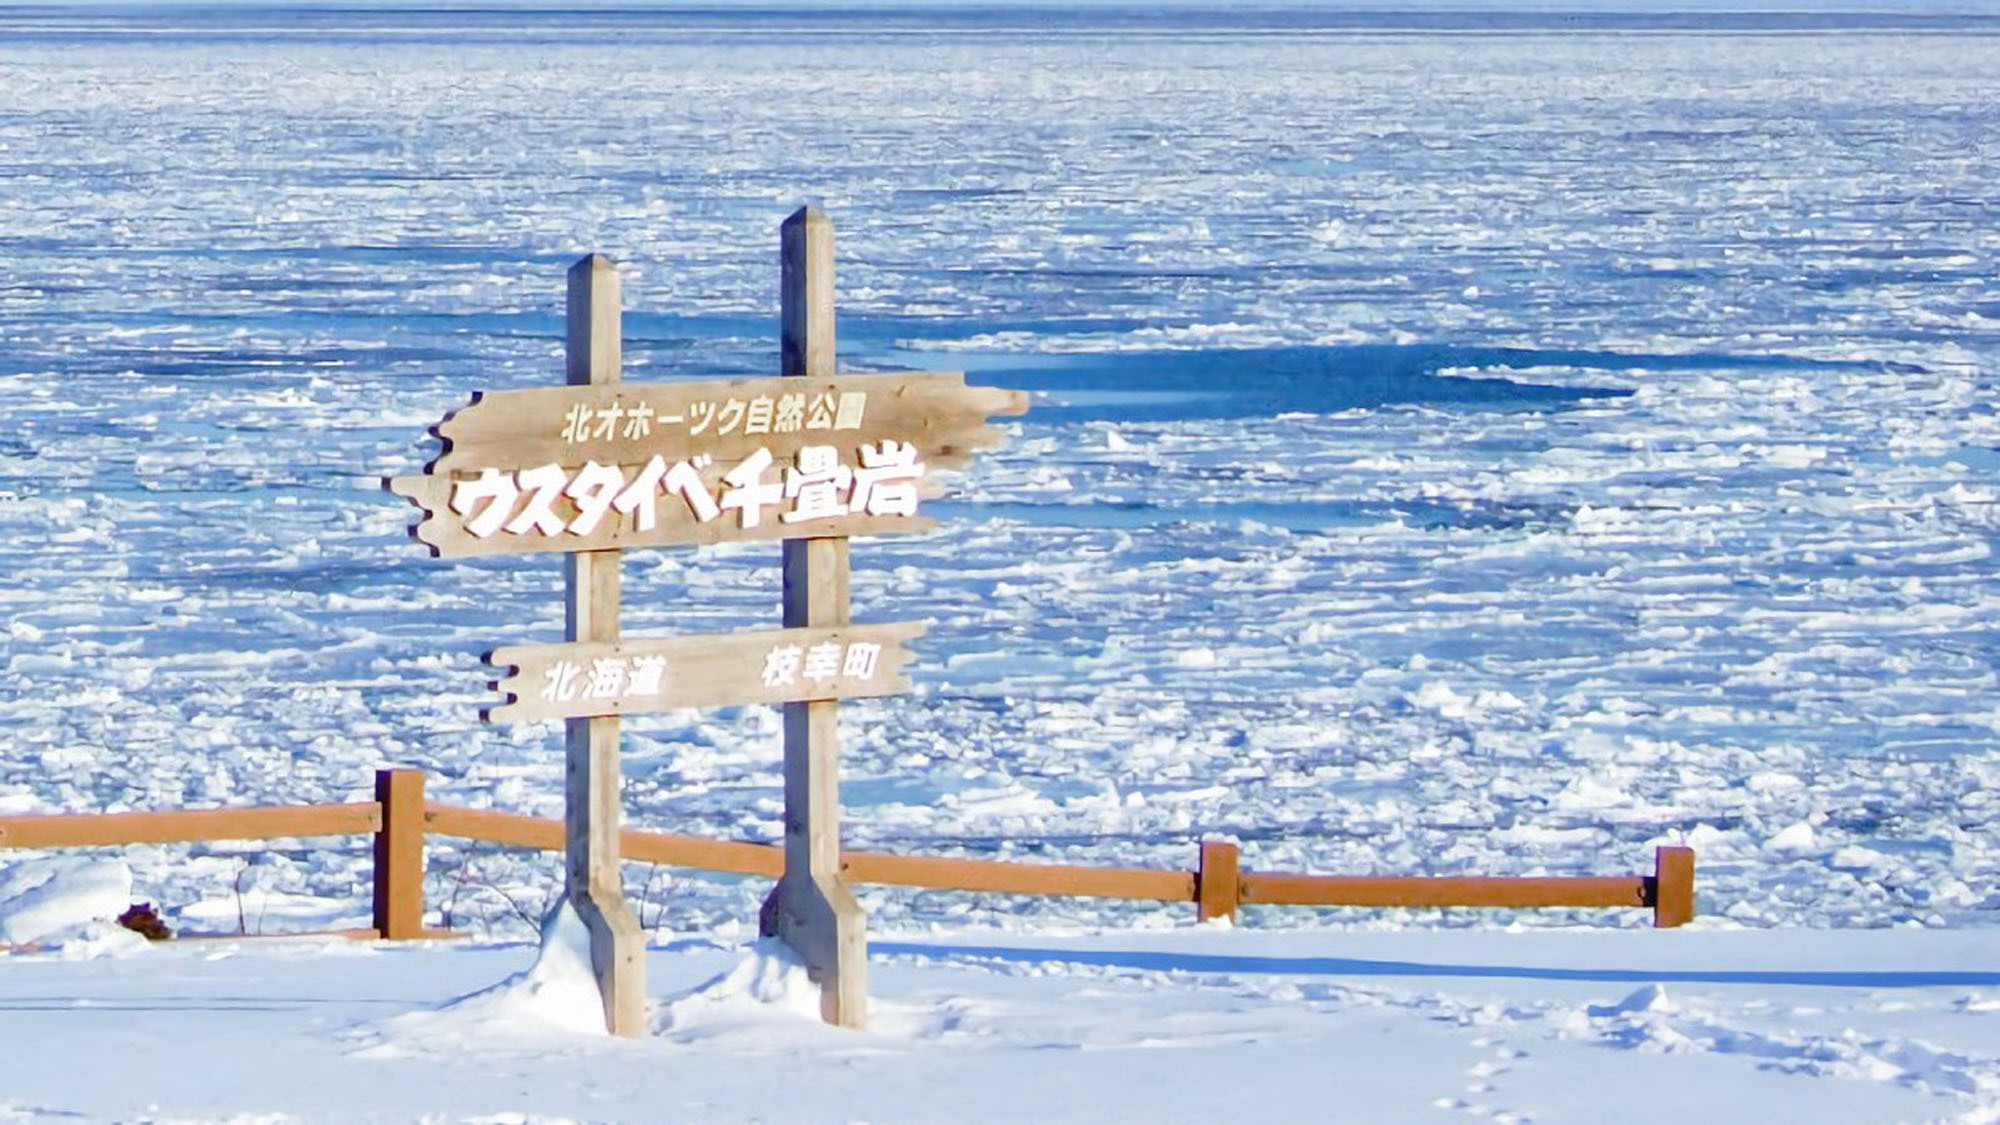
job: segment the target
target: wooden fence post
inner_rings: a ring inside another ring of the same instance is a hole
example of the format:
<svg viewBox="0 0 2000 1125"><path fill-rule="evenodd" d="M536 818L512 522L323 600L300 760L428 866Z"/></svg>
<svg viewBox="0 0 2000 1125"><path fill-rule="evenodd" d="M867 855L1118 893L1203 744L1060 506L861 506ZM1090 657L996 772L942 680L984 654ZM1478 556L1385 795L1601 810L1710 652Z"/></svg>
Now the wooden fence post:
<svg viewBox="0 0 2000 1125"><path fill-rule="evenodd" d="M841 875L838 775L837 700L784 703L784 874L761 911L761 931L781 939L798 955L821 990L821 1013L826 1022L858 1030L866 1025L866 942L864 913ZM828 216L808 206L791 215L781 226L781 281L782 375L820 377L835 375L834 230ZM834 537L783 541L783 624L788 628L844 626L850 623L848 539Z"/></svg>
<svg viewBox="0 0 2000 1125"><path fill-rule="evenodd" d="M1234 842L1205 840L1200 843L1199 864L1196 881L1198 920L1204 921L1214 918L1234 919L1241 898L1240 885L1239 848Z"/></svg>
<svg viewBox="0 0 2000 1125"><path fill-rule="evenodd" d="M380 804L380 825L374 836L373 925L378 937L388 940L407 940L422 937L425 816L425 774L419 769L382 769L375 774L375 800Z"/></svg>
<svg viewBox="0 0 2000 1125"><path fill-rule="evenodd" d="M635 1037L644 1033L644 934L623 890L620 851L622 808L619 718L612 716L566 719L565 850L565 897L590 932L592 961L603 1001L607 1031L616 1036ZM616 263L606 255L590 254L572 265L567 278L567 379L571 385L619 382L621 361L621 295ZM621 630L621 551L615 550L566 552L566 640L573 643L618 641Z"/></svg>
<svg viewBox="0 0 2000 1125"><path fill-rule="evenodd" d="M1695 854L1689 847L1664 846L1656 849L1654 925L1661 928L1681 926L1696 916L1694 890Z"/></svg>

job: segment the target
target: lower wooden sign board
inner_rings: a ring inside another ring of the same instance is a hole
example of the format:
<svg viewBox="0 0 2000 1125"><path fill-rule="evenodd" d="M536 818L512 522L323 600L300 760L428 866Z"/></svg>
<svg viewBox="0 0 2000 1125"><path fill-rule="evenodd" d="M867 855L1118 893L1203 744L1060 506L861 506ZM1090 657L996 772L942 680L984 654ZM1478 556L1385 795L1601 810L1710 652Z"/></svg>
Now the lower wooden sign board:
<svg viewBox="0 0 2000 1125"><path fill-rule="evenodd" d="M922 623L908 622L834 627L762 630L613 642L507 646L488 655L490 664L514 670L493 686L511 699L481 713L488 722L510 723L655 712L677 708L761 704L883 696L904 693L911 687L901 670L912 654L901 644L923 633Z"/></svg>

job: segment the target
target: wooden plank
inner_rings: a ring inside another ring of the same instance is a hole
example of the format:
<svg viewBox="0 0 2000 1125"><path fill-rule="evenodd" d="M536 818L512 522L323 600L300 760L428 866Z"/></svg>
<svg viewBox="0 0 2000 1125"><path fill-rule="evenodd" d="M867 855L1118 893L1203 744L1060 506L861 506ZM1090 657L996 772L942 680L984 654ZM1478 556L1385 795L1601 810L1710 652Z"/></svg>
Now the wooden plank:
<svg viewBox="0 0 2000 1125"><path fill-rule="evenodd" d="M900 673L912 654L900 644L924 631L920 622L810 629L760 630L591 644L507 646L486 657L495 667L515 669L493 686L510 700L482 713L489 722L526 722L578 716L633 714L688 707L770 704L801 700L884 696L909 691L909 681Z"/></svg>
<svg viewBox="0 0 2000 1125"><path fill-rule="evenodd" d="M723 841L691 836L628 831L624 837L625 854L628 860L710 871L777 878L783 873L783 852L779 846L735 841Z"/></svg>
<svg viewBox="0 0 2000 1125"><path fill-rule="evenodd" d="M937 857L901 856L851 851L843 855L842 870L849 882L914 886L938 889L1053 896L1093 897L1185 902L1195 899L1195 874L1189 871L1034 864Z"/></svg>
<svg viewBox="0 0 2000 1125"><path fill-rule="evenodd" d="M621 852L625 860L728 873L774 877L782 873L782 850L776 845L717 840L689 835L654 833L625 828L621 835ZM430 831L436 834L549 851L560 850L565 846L561 821L494 811L430 804L425 812Z"/></svg>
<svg viewBox="0 0 2000 1125"><path fill-rule="evenodd" d="M1390 907L1636 907L1648 905L1645 876L1520 878L1329 876L1247 872L1241 878L1243 903L1261 904Z"/></svg>
<svg viewBox="0 0 2000 1125"><path fill-rule="evenodd" d="M607 1031L616 1036L635 1037L644 1033L644 936L623 889L619 850L621 828L620 721L615 716L566 720L565 841L566 898L590 932L593 966L603 1001ZM569 271L567 311L567 374L571 383L608 384L619 381L621 298L616 265L605 255L593 254L578 261ZM617 550L575 551L566 556L566 640L606 645L620 639L621 555Z"/></svg>
<svg viewBox="0 0 2000 1125"><path fill-rule="evenodd" d="M1236 844L1226 841L1203 841L1200 846L1197 879L1198 921L1205 921L1214 918L1234 918L1241 896L1239 850Z"/></svg>
<svg viewBox="0 0 2000 1125"><path fill-rule="evenodd" d="M209 944L270 943L305 940L314 941L332 938L354 941L381 941L381 935L375 928L341 928L270 933L178 932L167 940L173 943ZM456 938L470 936L458 931L433 930L424 934L428 938Z"/></svg>
<svg viewBox="0 0 2000 1125"><path fill-rule="evenodd" d="M1655 874L1652 883L1652 904L1654 908L1654 926L1662 928L1678 927L1692 920L1696 914L1694 882L1695 876L1695 855L1691 848L1668 846L1657 848Z"/></svg>
<svg viewBox="0 0 2000 1125"><path fill-rule="evenodd" d="M1639 907L1651 905L1649 878L1640 876L1539 878L1319 876L1240 871L1240 902L1258 904L1393 907ZM1025 863L844 851L839 868L848 882L974 892L1198 902L1201 872ZM637 861L753 875L777 876L784 869L779 846L714 840L701 837L628 831L625 835L628 858ZM555 821L494 812L431 805L431 832L549 850L560 845ZM1218 858L1211 853L1208 873L1222 870ZM1687 849L1661 849L1677 855Z"/></svg>
<svg viewBox="0 0 2000 1125"><path fill-rule="evenodd" d="M866 946L864 913L840 874L837 701L827 700L784 703L785 872L761 911L760 928L765 935L779 937L798 955L821 990L822 1019L837 1026L859 1029L866 1025ZM790 216L781 227L781 342L783 374L808 379L831 377L835 372L834 233L830 218L809 206ZM846 538L788 539L783 548L783 623L788 628L840 628L850 622L848 543ZM819 535L844 535L852 532L828 526Z"/></svg>
<svg viewBox="0 0 2000 1125"><path fill-rule="evenodd" d="M454 445L421 475L391 478L383 483L426 513L411 533L442 557L665 546L747 540L886 534L927 530L933 523L915 514L919 500L943 493L934 471L964 466L974 451L1001 439L986 417L1025 411L1028 399L1020 392L964 386L962 374L934 373L833 376L830 365L823 376L635 386L615 382L488 393L434 428Z"/></svg>
<svg viewBox="0 0 2000 1125"><path fill-rule="evenodd" d="M553 463L574 467L588 462L641 466L657 454L670 463L704 455L732 465L762 449L784 462L808 445L856 446L890 440L915 443L927 464L943 469L962 468L978 450L997 445L1004 436L987 418L1024 413L1028 403L1025 392L965 384L962 372L897 372L808 378L780 376L670 383L548 387L482 392L431 429L448 447L428 468L434 473L476 474L488 468L515 470Z"/></svg>
<svg viewBox="0 0 2000 1125"><path fill-rule="evenodd" d="M44 848L283 838L374 833L381 827L380 805L373 801L335 805L270 806L200 810L0 817L0 847Z"/></svg>
<svg viewBox="0 0 2000 1125"><path fill-rule="evenodd" d="M374 839L373 927L385 940L408 940L426 936L422 922L423 909L425 774L418 769L378 770L375 782L375 797L381 808L381 826Z"/></svg>
<svg viewBox="0 0 2000 1125"><path fill-rule="evenodd" d="M1185 902L1194 899L1194 873L1187 871L1039 864L941 857L900 856L865 852L844 852L839 863L843 875L852 882L980 892ZM623 835L624 856L627 860L729 873L774 877L783 875L783 847L776 845L717 840L697 836L628 830ZM554 851L562 846L561 824L554 820L493 811L430 804L426 812L429 830L434 834Z"/></svg>
<svg viewBox="0 0 2000 1125"><path fill-rule="evenodd" d="M564 850L566 838L564 823L559 820L496 811L443 805L427 802L425 814L428 831L438 835L485 841L504 845L550 851Z"/></svg>

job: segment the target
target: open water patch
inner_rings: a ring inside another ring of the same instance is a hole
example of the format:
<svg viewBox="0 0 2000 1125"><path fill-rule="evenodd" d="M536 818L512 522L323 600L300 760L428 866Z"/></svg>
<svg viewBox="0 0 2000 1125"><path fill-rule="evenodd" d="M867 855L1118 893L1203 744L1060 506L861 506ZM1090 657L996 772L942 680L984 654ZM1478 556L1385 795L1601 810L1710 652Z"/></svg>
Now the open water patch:
<svg viewBox="0 0 2000 1125"><path fill-rule="evenodd" d="M1530 381L1446 373L1451 369L1529 369L1558 365L1627 368L1644 358L1587 353L1441 345L1359 345L1066 354L1032 356L980 353L896 357L913 366L965 369L974 381L1027 390L1036 396L1031 418L1042 423L1081 421L1152 422L1264 417L1292 413L1320 414L1417 405L1493 410L1552 409L1631 394L1628 389L1547 385Z"/></svg>
<svg viewBox="0 0 2000 1125"><path fill-rule="evenodd" d="M1554 369L1589 370L1630 378L1650 373L1797 370L1917 369L1901 365L1819 360L1787 355L1669 354L1445 344L1369 344L1025 355L973 352L896 352L891 364L931 370L965 370L973 381L1027 390L1036 395L1032 418L1039 422L1097 421L1148 422L1265 417L1290 413L1327 414L1369 409L1417 406L1470 410L1554 410L1632 394L1630 387L1537 382L1536 373ZM1472 372L1521 372L1516 378Z"/></svg>

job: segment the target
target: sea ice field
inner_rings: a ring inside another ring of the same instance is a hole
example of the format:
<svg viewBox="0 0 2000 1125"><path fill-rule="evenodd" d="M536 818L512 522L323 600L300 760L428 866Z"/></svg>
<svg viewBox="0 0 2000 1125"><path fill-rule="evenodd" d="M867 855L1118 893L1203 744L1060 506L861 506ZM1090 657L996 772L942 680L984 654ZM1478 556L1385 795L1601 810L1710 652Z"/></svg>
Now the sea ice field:
<svg viewBox="0 0 2000 1125"><path fill-rule="evenodd" d="M949 370L1032 393L1033 408L927 508L937 531L854 543L857 619L924 622L912 695L843 706L847 846L896 852L1186 868L1202 837L1237 839L1250 869L1356 874L1614 874L1648 871L1656 844L1696 848L1700 920L1648 933L1646 912L1244 909L1235 928L1193 924L1191 907L870 888L872 1030L821 1027L800 969L754 936L764 882L631 866L627 883L651 935L651 1036L607 1041L552 857L430 838L427 919L468 935L449 944L215 938L156 947L99 919L148 900L180 934L267 935L367 923L370 859L365 838L0 855L0 1119L225 1120L1300 1120L2000 1120L1993 920L2000 915L2000 589L1991 576L2000 505L2000 8L1993 5L1413 3L1396 6L598 6L0 5L0 815L363 800L378 767L425 768L433 801L559 815L561 732L481 724L492 647L561 639L561 564L552 556L448 564L407 537L416 512L378 485L439 451L425 429L480 391L560 382L565 268L594 250L622 262L629 381L777 372L777 224L810 202L838 225L840 362L846 370ZM781 835L778 720L769 708L725 708L627 720L625 811L637 827L770 842ZM626 634L696 634L778 623L778 550L747 545L628 554Z"/></svg>
<svg viewBox="0 0 2000 1125"><path fill-rule="evenodd" d="M1648 870L1656 843L1692 844L1709 926L1987 927L2000 911L1996 362L2000 364L2000 14L1697 15L1068 11L297 10L0 6L0 813L361 800L380 765L426 768L433 800L551 816L561 809L560 731L481 725L490 647L560 639L561 565L549 555L452 565L406 537L416 512L377 484L436 454L424 430L478 391L559 382L565 267L592 250L623 263L628 380L776 373L777 224L810 201L838 225L842 367L949 370L1034 393L1034 407L936 503L936 532L855 542L857 619L926 621L911 695L843 709L847 844L876 850L1186 867L1203 835L1239 839L1247 867L1333 873L1609 874ZM124 849L132 890L184 930L288 930L366 920L368 857L363 840ZM766 841L780 836L779 723L767 708L647 716L627 722L625 809L636 827ZM706 632L777 623L778 551L769 545L631 552L626 564L627 634ZM551 899L555 859L432 840L430 906L479 936L523 939ZM885 934L940 926L1181 928L1192 908L867 889L862 899ZM642 917L664 934L751 935L762 882L632 868ZM1249 928L1642 927L1645 914L1249 910Z"/></svg>

